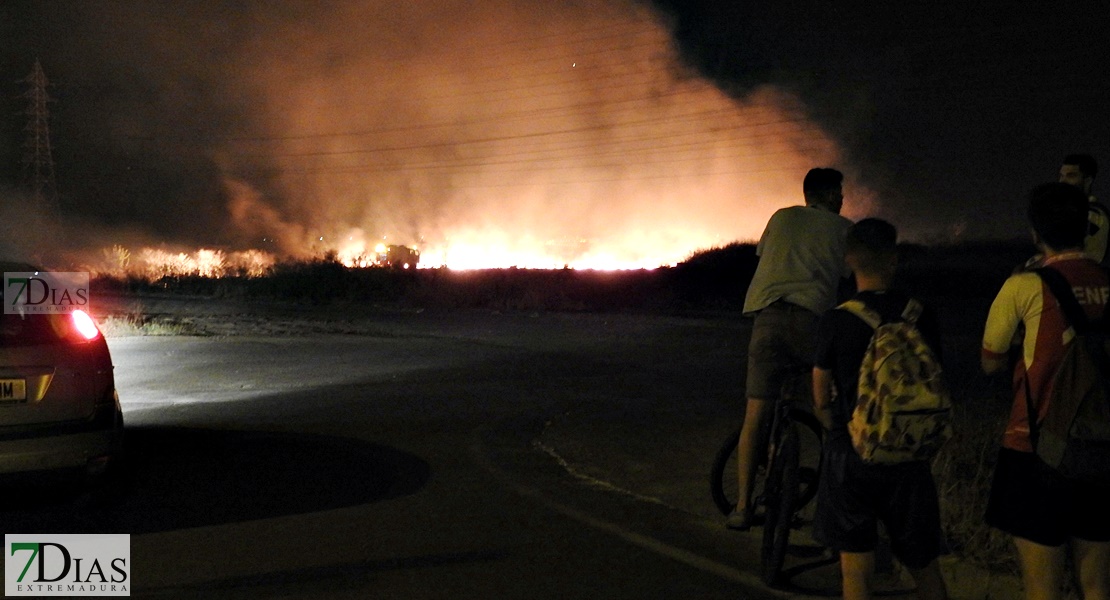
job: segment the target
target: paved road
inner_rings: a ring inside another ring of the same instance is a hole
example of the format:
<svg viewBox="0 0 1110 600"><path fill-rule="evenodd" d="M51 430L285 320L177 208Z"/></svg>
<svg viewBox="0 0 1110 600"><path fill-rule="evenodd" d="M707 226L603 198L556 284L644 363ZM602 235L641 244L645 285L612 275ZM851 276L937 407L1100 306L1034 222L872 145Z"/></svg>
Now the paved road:
<svg viewBox="0 0 1110 600"><path fill-rule="evenodd" d="M665 406L713 423L730 410L737 370L726 366L740 349L741 325L701 319L586 315L506 315L478 312L448 315L421 313L389 314L358 334L238 335L211 337L134 337L110 339L129 431L130 463L115 494L40 495L35 501L5 507L6 531L74 532L131 531L135 597L321 598L364 597L413 598L756 598L773 596L753 585L751 550L710 520L653 497L632 495L573 475L543 438L556 421L590 408L615 416L607 443L639 454L643 463L675 459L664 440L622 439L628 427L666 417Z"/></svg>
<svg viewBox="0 0 1110 600"><path fill-rule="evenodd" d="M767 590L756 579L758 535L727 532L709 497L705 478L714 449L735 424L747 325L739 319L612 315L502 314L480 311L442 313L368 310L353 319L300 320L292 315L209 311L191 307L200 326L230 335L111 338L118 385L127 418L130 459L114 493L29 494L23 502L0 501L5 532L131 532L135 597L174 598L764 598L835 594L835 572L800 535L790 592Z"/></svg>

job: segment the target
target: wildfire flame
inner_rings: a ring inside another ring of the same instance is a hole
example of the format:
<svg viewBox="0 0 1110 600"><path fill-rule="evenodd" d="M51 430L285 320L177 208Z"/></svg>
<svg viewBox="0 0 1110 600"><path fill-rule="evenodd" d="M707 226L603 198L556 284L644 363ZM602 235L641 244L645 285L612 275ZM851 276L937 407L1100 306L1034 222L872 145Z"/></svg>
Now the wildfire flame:
<svg viewBox="0 0 1110 600"><path fill-rule="evenodd" d="M587 239L538 241L532 250L514 248L511 240L482 240L475 236L442 247L397 246L418 254L418 259L392 265L391 245L348 237L345 242L314 257L283 257L271 252L256 249L227 252L222 250L202 248L191 251L171 251L150 247L141 247L134 252L119 244L103 249L100 264L90 269L100 274L141 278L152 282L167 277L197 277L218 278L231 276L260 277L269 273L280 260L330 257L349 268L365 268L391 266L401 268L447 268L453 270L472 270L497 268L615 270L651 269L676 264L692 252L676 245L622 252L619 247L595 249Z"/></svg>
<svg viewBox="0 0 1110 600"><path fill-rule="evenodd" d="M117 276L137 277L152 281L167 277L194 276L216 278L230 276L260 277L268 273L276 262L275 255L258 250L227 252L220 250L200 248L192 252L174 252L148 247L140 248L135 254L120 244L102 250L102 260L100 266L90 269L96 273Z"/></svg>

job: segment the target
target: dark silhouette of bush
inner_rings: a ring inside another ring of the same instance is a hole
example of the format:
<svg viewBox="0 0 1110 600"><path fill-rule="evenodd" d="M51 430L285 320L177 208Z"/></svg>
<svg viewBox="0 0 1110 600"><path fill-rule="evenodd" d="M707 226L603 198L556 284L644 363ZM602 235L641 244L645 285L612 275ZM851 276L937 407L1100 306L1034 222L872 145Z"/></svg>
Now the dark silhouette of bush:
<svg viewBox="0 0 1110 600"><path fill-rule="evenodd" d="M758 262L754 245L735 242L725 246L696 252L685 261L672 268L663 271L668 287L673 290L675 300L680 308L691 308L741 310L746 292Z"/></svg>

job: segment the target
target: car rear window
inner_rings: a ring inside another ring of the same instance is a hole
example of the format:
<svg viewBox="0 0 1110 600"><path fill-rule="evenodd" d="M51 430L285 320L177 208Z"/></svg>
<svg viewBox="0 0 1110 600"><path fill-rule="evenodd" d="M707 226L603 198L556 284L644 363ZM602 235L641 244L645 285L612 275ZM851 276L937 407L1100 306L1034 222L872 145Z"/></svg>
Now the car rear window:
<svg viewBox="0 0 1110 600"><path fill-rule="evenodd" d="M49 314L0 314L0 346L23 346L55 343L62 340L65 329L64 319L67 315Z"/></svg>

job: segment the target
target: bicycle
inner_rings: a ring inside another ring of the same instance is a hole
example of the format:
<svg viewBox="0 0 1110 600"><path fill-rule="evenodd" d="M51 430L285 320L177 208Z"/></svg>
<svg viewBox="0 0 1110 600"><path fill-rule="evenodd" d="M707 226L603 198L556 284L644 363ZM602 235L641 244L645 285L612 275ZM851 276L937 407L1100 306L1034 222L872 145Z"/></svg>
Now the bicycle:
<svg viewBox="0 0 1110 600"><path fill-rule="evenodd" d="M793 390L785 389L773 408L766 458L760 463L753 489L753 505L757 512L761 506L764 511L761 553L761 578L768 586L777 583L781 575L789 543L790 530L797 526L796 514L816 497L822 455L823 427L811 411L795 406ZM718 509L726 516L736 508L735 491L737 487L737 448L740 432L739 428L728 436L715 455L710 476L711 494Z"/></svg>

